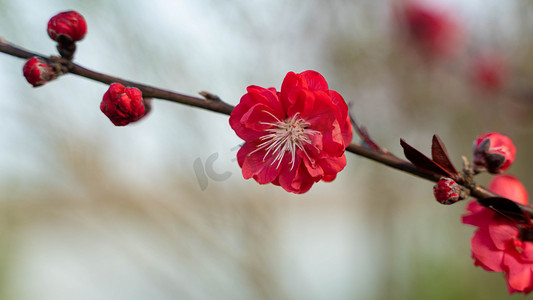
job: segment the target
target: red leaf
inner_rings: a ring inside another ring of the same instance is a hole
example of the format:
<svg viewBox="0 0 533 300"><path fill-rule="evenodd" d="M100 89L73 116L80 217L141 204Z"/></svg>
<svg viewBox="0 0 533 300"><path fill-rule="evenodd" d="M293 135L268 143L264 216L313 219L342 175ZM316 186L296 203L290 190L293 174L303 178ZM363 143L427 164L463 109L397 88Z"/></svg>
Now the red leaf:
<svg viewBox="0 0 533 300"><path fill-rule="evenodd" d="M404 149L404 153L405 157L419 169L438 175L453 178L455 177L449 172L434 161L429 158L413 147L407 144L402 138L400 142L403 149Z"/></svg>
<svg viewBox="0 0 533 300"><path fill-rule="evenodd" d="M448 155L445 147L443 143L437 135L433 135L432 144L432 157L433 161L450 173L457 177L459 174L451 162Z"/></svg>

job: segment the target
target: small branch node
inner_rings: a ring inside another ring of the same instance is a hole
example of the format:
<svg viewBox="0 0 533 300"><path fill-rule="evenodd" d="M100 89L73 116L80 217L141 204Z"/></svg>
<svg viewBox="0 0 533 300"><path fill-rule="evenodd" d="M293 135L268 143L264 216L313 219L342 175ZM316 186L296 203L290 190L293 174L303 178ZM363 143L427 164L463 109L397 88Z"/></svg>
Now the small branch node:
<svg viewBox="0 0 533 300"><path fill-rule="evenodd" d="M207 100L216 101L221 101L220 97L216 95L206 91L202 91L198 93Z"/></svg>

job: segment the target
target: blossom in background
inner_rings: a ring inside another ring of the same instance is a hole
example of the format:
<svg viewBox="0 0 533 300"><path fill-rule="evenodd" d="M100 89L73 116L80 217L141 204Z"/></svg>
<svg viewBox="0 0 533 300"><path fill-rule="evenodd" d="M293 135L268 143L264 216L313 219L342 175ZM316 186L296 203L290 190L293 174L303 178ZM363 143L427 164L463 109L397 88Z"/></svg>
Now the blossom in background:
<svg viewBox="0 0 533 300"><path fill-rule="evenodd" d="M85 20L82 15L75 11L67 11L58 14L54 16L49 20L47 28L48 35L54 40L58 42L70 42L70 43L81 40L85 35L87 31L87 25Z"/></svg>
<svg viewBox="0 0 533 300"><path fill-rule="evenodd" d="M415 47L422 56L431 59L445 58L450 56L458 50L461 43L461 31L457 23L450 14L441 10L436 7L429 5L428 0L424 3L420 1L405 1L397 12L397 20L398 24L403 31L410 44Z"/></svg>
<svg viewBox="0 0 533 300"><path fill-rule="evenodd" d="M493 54L491 55L484 55L474 58L471 73L472 79L475 86L484 91L491 92L500 90L506 82L508 78L508 65L506 60L500 55Z"/></svg>
<svg viewBox="0 0 533 300"><path fill-rule="evenodd" d="M33 57L26 62L23 68L23 74L27 81L35 87L43 85L49 81L54 79L57 75L53 67L49 65L46 60L40 57Z"/></svg>
<svg viewBox="0 0 533 300"><path fill-rule="evenodd" d="M246 142L238 152L237 159L245 179L253 178L260 184L272 183L294 193L303 193L309 190L314 183L320 181L332 181L346 165L345 150L352 138L352 130L346 103L340 94L328 88L328 84L321 74L315 71L306 71L298 74L290 72L286 75L279 92L274 88L267 89L257 86L249 86L246 93L231 114L229 122L236 134Z"/></svg>
<svg viewBox="0 0 533 300"><path fill-rule="evenodd" d="M509 293L522 292L527 294L533 290L533 244L529 239L531 235L531 226L517 223L502 216L491 210L480 205L474 200L468 204L467 209L470 213L463 216L462 223L479 227L474 234L471 241L472 255L475 266L480 266L487 271L504 272ZM521 204L528 205L527 191L520 181L510 175L496 175L489 185L489 190Z"/></svg>
<svg viewBox="0 0 533 300"><path fill-rule="evenodd" d="M478 136L474 142L474 160L473 158L474 167L479 168L486 168L491 173L498 173L507 169L514 162L516 155L516 147L510 138L497 132L487 132Z"/></svg>
<svg viewBox="0 0 533 300"><path fill-rule="evenodd" d="M100 107L101 111L111 120L114 125L119 126L124 126L132 122L136 121L145 116L148 110L145 109L145 105L141 91L136 88L125 87L121 84L117 83L112 83L104 95Z"/></svg>

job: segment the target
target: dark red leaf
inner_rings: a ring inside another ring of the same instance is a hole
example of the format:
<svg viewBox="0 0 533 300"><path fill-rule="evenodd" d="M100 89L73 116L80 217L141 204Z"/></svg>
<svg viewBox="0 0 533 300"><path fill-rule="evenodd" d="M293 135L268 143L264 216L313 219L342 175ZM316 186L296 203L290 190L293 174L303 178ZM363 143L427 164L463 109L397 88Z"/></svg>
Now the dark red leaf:
<svg viewBox="0 0 533 300"><path fill-rule="evenodd" d="M527 225L533 225L533 223L530 216L526 210L532 210L524 206L506 198L500 197L492 197L477 200L481 205L491 209L506 218L519 223Z"/></svg>
<svg viewBox="0 0 533 300"><path fill-rule="evenodd" d="M445 147L443 143L437 135L433 135L432 144L432 157L433 161L450 173L457 177L459 174L451 162L448 155Z"/></svg>
<svg viewBox="0 0 533 300"><path fill-rule="evenodd" d="M429 158L413 147L408 144L401 138L401 145L404 150L405 157L419 169L438 175L453 178L455 177L449 172L434 161Z"/></svg>

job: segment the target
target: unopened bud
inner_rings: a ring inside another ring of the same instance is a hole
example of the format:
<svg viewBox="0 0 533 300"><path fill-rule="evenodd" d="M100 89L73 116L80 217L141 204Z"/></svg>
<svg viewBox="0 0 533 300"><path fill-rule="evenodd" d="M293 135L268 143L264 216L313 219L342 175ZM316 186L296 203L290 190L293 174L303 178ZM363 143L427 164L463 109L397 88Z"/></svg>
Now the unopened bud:
<svg viewBox="0 0 533 300"><path fill-rule="evenodd" d="M112 83L108 90L104 95L100 107L101 111L111 120L114 125L119 126L124 126L141 118L146 115L146 112L144 102L141 91L136 88L131 88L125 87L121 84L117 83Z"/></svg>
<svg viewBox="0 0 533 300"><path fill-rule="evenodd" d="M449 205L457 202L460 200L464 199L462 189L460 185L456 183L453 179L449 178L441 178L438 182L434 187L434 195L437 201L442 204Z"/></svg>
<svg viewBox="0 0 533 300"><path fill-rule="evenodd" d="M23 74L27 81L35 87L43 85L49 81L54 79L57 76L53 67L47 64L46 60L42 58L38 57L33 57L27 61L23 68Z"/></svg>
<svg viewBox="0 0 533 300"><path fill-rule="evenodd" d="M474 143L474 160L473 158L474 167L478 169L484 168L491 173L499 173L504 170L505 170L511 165L515 158L516 154L516 148L511 139L506 136L496 132L491 132L487 133L484 133L479 136Z"/></svg>
<svg viewBox="0 0 533 300"><path fill-rule="evenodd" d="M63 42L68 42L72 43L80 40L84 37L87 31L87 25L85 20L82 15L75 11L67 11L58 14L51 18L48 23L47 30L49 36L54 40L60 43Z"/></svg>

